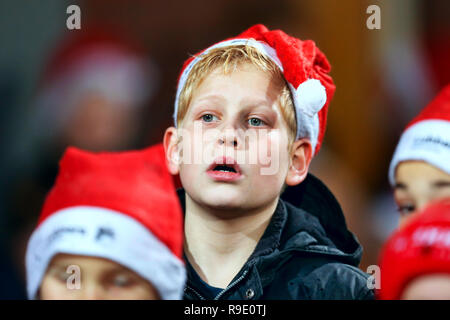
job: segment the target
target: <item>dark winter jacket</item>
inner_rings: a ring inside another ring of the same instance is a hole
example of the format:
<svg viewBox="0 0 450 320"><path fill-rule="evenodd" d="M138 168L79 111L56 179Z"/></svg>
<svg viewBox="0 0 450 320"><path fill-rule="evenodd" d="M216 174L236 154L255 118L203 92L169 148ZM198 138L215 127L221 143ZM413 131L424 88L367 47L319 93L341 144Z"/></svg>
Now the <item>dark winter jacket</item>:
<svg viewBox="0 0 450 320"><path fill-rule="evenodd" d="M239 272L227 287L214 298L228 300L245 299L373 299L373 291L368 288L367 283L368 275L358 268L362 253L362 248L352 233L348 231L342 211L335 198L322 182L309 174L303 183L294 188L288 188L281 198L290 199L291 203L280 199L272 218L267 228L252 254ZM184 299L206 299L202 295L192 269L188 267L188 278L184 295ZM184 190L178 191L184 209Z"/></svg>

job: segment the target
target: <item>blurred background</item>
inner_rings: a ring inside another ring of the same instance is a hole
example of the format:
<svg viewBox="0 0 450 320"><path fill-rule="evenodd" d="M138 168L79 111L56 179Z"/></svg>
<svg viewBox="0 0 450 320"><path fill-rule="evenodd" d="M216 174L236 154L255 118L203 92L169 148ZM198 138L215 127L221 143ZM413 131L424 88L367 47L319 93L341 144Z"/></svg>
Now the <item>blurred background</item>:
<svg viewBox="0 0 450 320"><path fill-rule="evenodd" d="M27 241L35 225L44 199L56 176L58 161L65 147L71 145L91 150L124 150L144 147L161 141L165 128L170 125L178 73L186 57L216 42L238 34L253 24L262 23L272 29L280 29L302 39L313 39L329 59L337 89L329 110L326 138L321 151L312 163L311 172L323 180L336 196L344 210L349 228L355 233L365 249L360 269L376 263L381 245L397 225L398 215L387 179L387 171L392 154L403 128L417 113L450 79L450 1L400 0L395 1L359 0L336 1L330 0L235 0L143 1L98 0L80 1L52 0L28 1L1 0L0 5L0 148L0 270L0 299L25 299L24 258ZM377 4L381 10L381 30L369 30L366 26L367 6ZM68 30L66 9L73 3L81 8L81 30Z"/></svg>

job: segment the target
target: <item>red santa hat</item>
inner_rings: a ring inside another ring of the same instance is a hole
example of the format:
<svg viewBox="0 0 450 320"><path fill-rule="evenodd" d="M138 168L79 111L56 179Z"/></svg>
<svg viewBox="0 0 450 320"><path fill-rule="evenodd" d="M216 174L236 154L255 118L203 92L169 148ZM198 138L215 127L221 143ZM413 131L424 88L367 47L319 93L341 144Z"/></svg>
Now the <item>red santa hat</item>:
<svg viewBox="0 0 450 320"><path fill-rule="evenodd" d="M395 173L398 165L403 161L408 161L413 160L420 161L424 161L450 174L450 85L447 85L420 113L420 114L409 123L405 129L401 137L393 156L389 170L389 180L392 186L395 185Z"/></svg>
<svg viewBox="0 0 450 320"><path fill-rule="evenodd" d="M86 152L73 147L67 149L60 162L60 170L54 186L47 196L36 228L29 241L26 255L27 291L29 299L35 299L48 265L53 257L59 253L92 256L109 259L132 270L150 282L158 291L162 299L181 299L185 281L185 268L182 259L182 214L179 200L176 194L172 178L166 167L163 147L158 145L139 151L108 153L97 153Z"/></svg>
<svg viewBox="0 0 450 320"><path fill-rule="evenodd" d="M378 298L385 300L395 300L400 299L403 291L411 280L419 276L427 274L440 273L450 274L450 198L442 201L432 204L416 216L405 226L392 235L385 245L382 251L380 260L381 278L381 288L378 293Z"/></svg>
<svg viewBox="0 0 450 320"><path fill-rule="evenodd" d="M335 91L335 86L329 74L331 67L326 57L310 39L304 41L290 36L280 30L271 31L261 24L253 26L236 37L225 40L213 45L190 58L184 63L179 79L176 96L174 116L175 126L177 125L177 114L180 94L194 65L201 60L203 55L207 54L210 50L221 47L244 45L254 47L276 64L282 72L291 91L295 108L297 127L296 139L303 138L308 138L311 142L314 156L319 151L325 132L328 106Z"/></svg>

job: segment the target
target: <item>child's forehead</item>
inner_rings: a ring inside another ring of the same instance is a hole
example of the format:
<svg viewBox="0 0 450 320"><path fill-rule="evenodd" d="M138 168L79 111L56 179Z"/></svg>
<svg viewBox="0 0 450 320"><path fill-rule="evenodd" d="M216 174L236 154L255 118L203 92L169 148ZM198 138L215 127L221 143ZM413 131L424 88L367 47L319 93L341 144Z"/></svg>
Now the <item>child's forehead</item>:
<svg viewBox="0 0 450 320"><path fill-rule="evenodd" d="M205 92L205 94L198 96L195 100L195 104L207 103L218 104L227 103L228 99L227 95L220 92ZM251 105L255 107L272 107L273 103L273 100L270 100L263 96L259 95L249 95L244 97L239 101L241 105Z"/></svg>
<svg viewBox="0 0 450 320"><path fill-rule="evenodd" d="M255 75L264 76L270 79L274 78L274 71L267 70L260 66L256 65L250 61L244 60L237 60L233 65L229 66L223 65L225 64L220 64L213 66L209 69L209 72L205 73L206 77L213 75L232 75L238 73L251 73Z"/></svg>
<svg viewBox="0 0 450 320"><path fill-rule="evenodd" d="M443 177L450 178L450 174L429 163L425 161L419 160L410 160L399 163L398 167L396 171L396 175L399 176L413 178L416 176L422 176L425 178Z"/></svg>
<svg viewBox="0 0 450 320"><path fill-rule="evenodd" d="M223 67L219 66L212 70L202 78L192 90L193 98L218 100L223 98L229 92L225 89L231 89L240 92L242 88L244 92L248 92L248 98L255 99L262 101L267 100L267 98L275 98L281 91L284 82L269 71L263 70L249 63L232 70L224 70ZM252 93L257 93L257 95L252 97Z"/></svg>

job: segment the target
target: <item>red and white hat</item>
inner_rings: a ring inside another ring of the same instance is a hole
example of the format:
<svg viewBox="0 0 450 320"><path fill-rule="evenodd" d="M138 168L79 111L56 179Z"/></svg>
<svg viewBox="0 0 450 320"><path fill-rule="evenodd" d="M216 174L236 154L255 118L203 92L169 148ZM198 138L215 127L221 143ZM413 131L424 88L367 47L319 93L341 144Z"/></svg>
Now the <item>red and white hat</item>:
<svg viewBox="0 0 450 320"><path fill-rule="evenodd" d="M92 256L109 259L132 270L150 282L158 291L162 299L181 299L186 278L182 252L183 233L182 228L182 211L171 176L166 168L164 151L161 144L140 151L91 153L69 146L60 162L60 170L54 186L47 196L36 228L29 241L26 256L27 290L29 299L35 299L48 265L53 257L59 253Z"/></svg>
<svg viewBox="0 0 450 320"><path fill-rule="evenodd" d="M314 155L318 153L324 137L328 107L335 90L335 86L329 74L331 67L326 57L310 39L304 41L290 36L280 30L271 31L261 24L253 26L236 37L225 40L213 45L190 58L184 63L178 82L175 104L174 119L176 127L179 100L179 96L194 65L201 60L203 55L216 48L231 46L246 45L254 47L271 60L280 68L290 88L294 102L297 125L296 139L303 138L308 138L311 142Z"/></svg>
<svg viewBox="0 0 450 320"><path fill-rule="evenodd" d="M395 172L400 162L413 160L424 161L450 174L450 85L447 85L420 113L420 114L409 123L405 129L401 137L393 156L389 170L389 180L391 185L395 185Z"/></svg>
<svg viewBox="0 0 450 320"><path fill-rule="evenodd" d="M430 205L426 208L410 221L402 228L392 235L383 248L380 258L381 280L381 288L377 294L379 299L386 300L395 300L400 299L403 291L411 280L419 276L427 274L440 273L450 274L450 199L446 199Z"/></svg>

